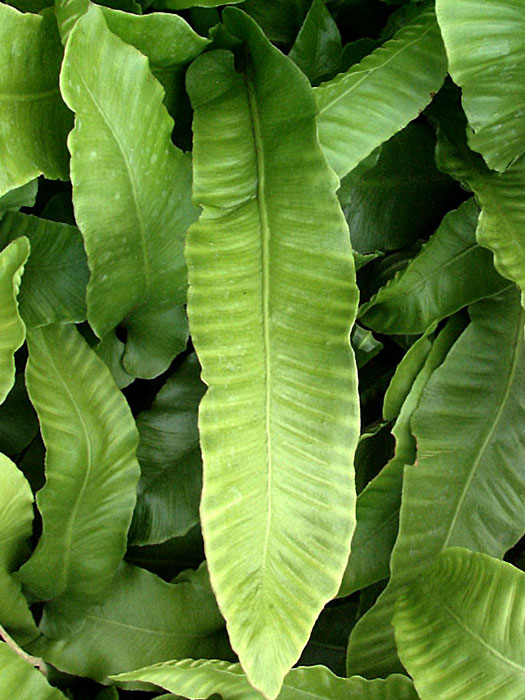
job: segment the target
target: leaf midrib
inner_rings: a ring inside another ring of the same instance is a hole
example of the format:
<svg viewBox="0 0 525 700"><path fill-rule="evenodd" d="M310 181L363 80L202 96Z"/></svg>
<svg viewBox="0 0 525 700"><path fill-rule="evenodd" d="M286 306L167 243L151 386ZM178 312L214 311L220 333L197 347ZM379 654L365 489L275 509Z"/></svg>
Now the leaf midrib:
<svg viewBox="0 0 525 700"><path fill-rule="evenodd" d="M272 519L272 444L270 423L271 405L271 393L270 389L271 373L270 344L270 239L271 234L268 221L268 215L265 198L265 173L264 148L261 130L261 125L253 80L249 73L249 66L244 75L254 139L254 146L257 175L257 193L259 220L261 235L262 299L261 298L262 312L264 364L265 370L265 430L267 450L267 518L265 530L261 563L261 576L263 580L266 568Z"/></svg>

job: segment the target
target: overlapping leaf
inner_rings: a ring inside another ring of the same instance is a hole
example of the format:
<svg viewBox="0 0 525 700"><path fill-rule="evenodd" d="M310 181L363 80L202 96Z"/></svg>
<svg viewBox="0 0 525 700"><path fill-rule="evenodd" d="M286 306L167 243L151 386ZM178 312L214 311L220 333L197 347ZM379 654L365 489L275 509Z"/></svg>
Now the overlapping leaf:
<svg viewBox="0 0 525 700"><path fill-rule="evenodd" d="M151 664L175 658L196 657L231 658L223 620L218 611L205 568L189 573L185 581L170 584L143 569L124 563L118 569L108 594L101 605L78 611L77 615L81 624L76 632L66 639L54 640L42 637L28 647L32 654L36 654L63 671L103 681L109 675L133 670L142 664Z"/></svg>
<svg viewBox="0 0 525 700"><path fill-rule="evenodd" d="M463 307L500 291L510 284L494 270L492 254L476 243L476 229L480 210L472 198L447 215L438 229L418 255L368 302L360 309L360 318L363 324L379 332L390 334L422 334L431 324L451 315Z"/></svg>
<svg viewBox="0 0 525 700"><path fill-rule="evenodd" d="M7 213L0 223L0 247L23 235L30 241L31 253L25 267L23 284L19 294L19 303L20 313L26 325L31 327L63 322L80 322L86 319L85 294L89 273L81 235L76 227L18 213Z"/></svg>
<svg viewBox="0 0 525 700"><path fill-rule="evenodd" d="M88 320L99 337L103 337L121 322L128 327L127 348L123 361L126 369L136 376L151 377L163 371L187 342L187 327L180 320L186 292L186 271L182 252L186 230L197 214L190 200L191 170L190 159L172 145L170 135L173 124L162 104L163 91L149 71L147 58L115 36L107 27L102 10L92 5L75 24L67 44L61 76L62 94L77 116L76 125L69 139L75 215L83 235L91 274L87 291ZM147 325L147 337L138 331L138 324Z"/></svg>
<svg viewBox="0 0 525 700"><path fill-rule="evenodd" d="M11 575L20 565L27 554L27 541L32 533L33 511L33 498L29 484L13 462L0 453L0 625L16 638L19 643L24 643L38 636L38 632L26 600L22 594L20 585Z"/></svg>
<svg viewBox="0 0 525 700"><path fill-rule="evenodd" d="M405 469L399 533L391 560L391 576L389 584L372 609L358 622L350 637L347 662L349 671L367 676L384 675L399 667L391 624L395 601L403 586L428 570L437 554L449 546L461 546L500 557L521 537L525 528L523 497L525 486L523 445L525 441L525 402L523 398L525 363L523 316L516 289L512 289L470 307L472 322L450 351L445 361L429 380L411 422L418 446L418 465Z"/></svg>
<svg viewBox="0 0 525 700"><path fill-rule="evenodd" d="M176 662L170 662L146 668L116 677L118 681L138 681L154 683L176 694L195 700L203 700L218 692L224 700L260 700L264 697L250 685L240 665L216 660L196 660L186 659ZM417 696L411 680L405 676L393 675L384 680L379 679L370 681L359 677L349 678L339 678L323 666L293 668L285 679L278 700L306 700L306 698L317 698L327 700L416 700Z"/></svg>
<svg viewBox="0 0 525 700"><path fill-rule="evenodd" d="M19 238L0 252L0 404L4 401L15 380L15 372L14 353L23 344L25 337L25 326L19 314L17 300L23 269L29 255L30 247L28 238Z"/></svg>
<svg viewBox="0 0 525 700"><path fill-rule="evenodd" d="M525 684L525 648L523 642L523 621L525 617L525 574L509 564L485 555L454 547L442 553L425 577L419 579L400 596L393 621L397 643L401 659L413 677L421 700L515 700L522 695Z"/></svg>
<svg viewBox="0 0 525 700"><path fill-rule="evenodd" d="M33 329L28 333L29 358L26 374L29 395L37 411L46 448L46 484L37 496L37 504L43 520L43 532L35 552L19 573L20 579L34 598L41 600L77 601L86 604L98 602L109 587L115 570L125 551L127 531L131 520L139 471L135 455L138 436L130 410L114 383L106 366L89 347L74 327L69 325L52 325L43 328Z"/></svg>
<svg viewBox="0 0 525 700"><path fill-rule="evenodd" d="M394 37L347 71L315 89L318 112L319 139L331 166L340 177L344 176L379 145L387 140L413 120L430 101L443 82L446 72L446 57L433 8L425 9L415 20L402 28Z"/></svg>
<svg viewBox="0 0 525 700"><path fill-rule="evenodd" d="M199 505L202 481L202 469L197 422L197 410L205 388L200 379L200 367L195 355L191 355L168 380L156 397L151 408L139 415L137 422L140 438L137 455L141 468L136 505L129 539L131 544L144 545L160 543L170 538L184 535L199 522Z"/></svg>
<svg viewBox="0 0 525 700"><path fill-rule="evenodd" d="M65 700L66 696L57 689L49 685L42 673L31 665L31 663L21 657L5 643L0 642L0 699L5 700L11 700L15 698L19 700Z"/></svg>
<svg viewBox="0 0 525 700"><path fill-rule="evenodd" d="M195 111L194 196L205 211L190 231L186 250L190 279L188 307L193 339L209 389L200 406L200 434L205 468L201 517L211 579L233 643L251 683L272 698L278 694L283 677L298 658L323 605L336 594L348 555L354 523L351 462L358 431L355 363L347 340L356 302L353 262L345 223L335 195L337 180L327 167L317 142L314 103L307 80L293 63L270 45L253 21L238 10L227 8L223 13L229 30L247 41L250 52L244 74L236 73L231 53L219 51L199 57L188 71L188 87ZM236 542L236 557L231 556L230 542Z"/></svg>
<svg viewBox="0 0 525 700"><path fill-rule="evenodd" d="M453 79L462 89L463 96L462 101L472 132L469 137L470 146L482 154L489 167L502 172L514 161L525 153L525 114L522 107L525 97L525 14L520 0L436 0L436 11L449 61L449 70Z"/></svg>
<svg viewBox="0 0 525 700"><path fill-rule="evenodd" d="M42 173L47 177L68 179L68 161L66 145L66 137L72 122L71 114L60 97L58 82L62 48L52 13L47 12L43 15L23 14L1 2L0 7L0 152L2 156L0 166L0 196L25 184Z"/></svg>

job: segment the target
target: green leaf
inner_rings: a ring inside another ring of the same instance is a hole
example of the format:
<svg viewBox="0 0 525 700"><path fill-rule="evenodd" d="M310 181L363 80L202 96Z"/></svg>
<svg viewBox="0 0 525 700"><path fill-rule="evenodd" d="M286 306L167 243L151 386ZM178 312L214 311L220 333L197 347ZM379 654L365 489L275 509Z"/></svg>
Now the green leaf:
<svg viewBox="0 0 525 700"><path fill-rule="evenodd" d="M252 684L273 699L278 694L282 679L299 657L322 606L336 594L347 558L354 524L353 505L355 497L351 465L358 433L356 369L348 338L357 296L348 232L335 195L337 180L328 168L317 142L314 105L307 79L292 62L269 43L250 17L229 7L223 12L228 30L247 41L251 53L244 75L235 71L232 54L222 50L200 56L188 70L188 88L194 108L194 198L204 209L199 221L190 229L186 250L190 282L188 310L193 341L203 368L203 380L210 387L200 406L199 425L204 466L201 518L211 579L234 647ZM235 557L231 557L230 542L237 542Z"/></svg>
<svg viewBox="0 0 525 700"><path fill-rule="evenodd" d="M451 315L465 306L497 293L510 284L495 271L492 254L477 244L475 236L479 213L475 200L471 198L454 211L446 215L441 225L415 258L360 309L359 316L362 323L376 331L388 334L416 334L424 332L431 324Z"/></svg>
<svg viewBox="0 0 525 700"><path fill-rule="evenodd" d="M76 227L20 213L7 213L0 224L0 247L21 236L25 236L31 244L31 252L25 267L24 276L19 295L19 312L28 328L32 327L65 322L80 322L86 319L86 309L85 296L89 272L81 235Z"/></svg>
<svg viewBox="0 0 525 700"><path fill-rule="evenodd" d="M329 163L339 177L343 177L379 145L390 138L418 116L440 87L446 74L446 57L433 9L429 8L398 32L394 37L347 71L315 89L318 112L319 138Z"/></svg>
<svg viewBox="0 0 525 700"><path fill-rule="evenodd" d="M23 373L16 373L14 384L5 401L0 407L0 451L9 455L14 456L23 451L36 436L38 432L38 419L27 395Z"/></svg>
<svg viewBox="0 0 525 700"><path fill-rule="evenodd" d="M22 593L20 584L11 575L20 565L28 553L27 541L32 533L33 511L33 498L29 484L13 462L0 453L0 625L22 644L37 637L39 633L29 609L28 603Z"/></svg>
<svg viewBox="0 0 525 700"><path fill-rule="evenodd" d="M242 10L250 15L262 29L270 41L287 46L291 46L300 30L308 11L312 4L312 0L246 0L243 5Z"/></svg>
<svg viewBox="0 0 525 700"><path fill-rule="evenodd" d="M313 0L312 4L296 39L289 53L289 57L295 62L312 83L316 83L331 76L339 70L342 50L341 37L337 26L325 5L326 0Z"/></svg>
<svg viewBox="0 0 525 700"><path fill-rule="evenodd" d="M43 531L35 552L19 573L21 580L34 599L45 600L77 601L83 604L98 602L110 585L114 572L126 549L126 537L135 501L135 491L140 469L135 457L138 436L129 407L115 385L106 366L89 347L74 326L51 326L28 331L29 359L26 374L28 392L39 416L43 438L46 445L46 485L37 495L37 504L42 517Z"/></svg>
<svg viewBox="0 0 525 700"><path fill-rule="evenodd" d="M391 622L395 601L404 585L427 573L437 554L449 546L461 546L501 557L521 536L525 528L523 494L525 487L523 445L525 441L525 402L521 388L525 377L524 319L516 289L512 289L470 307L472 322L449 352L445 361L433 374L426 386L411 422L418 447L417 465L405 468L399 534L391 559L391 576L389 584L374 606L358 623L351 634L347 659L349 672L375 676L389 673L400 667L396 654Z"/></svg>
<svg viewBox="0 0 525 700"><path fill-rule="evenodd" d="M46 700L65 700L65 696L57 689L48 684L44 675L4 643L0 643L0 696L1 700Z"/></svg>
<svg viewBox="0 0 525 700"><path fill-rule="evenodd" d="M15 382L15 371L14 354L22 345L25 339L25 326L19 314L17 301L17 297L25 264L29 255L30 249L29 241L25 238L20 238L8 245L5 249L0 252L0 405L4 400Z"/></svg>
<svg viewBox="0 0 525 700"><path fill-rule="evenodd" d="M122 363L122 359L126 348L123 342L117 336L115 331L110 331L100 342L94 349L98 356L103 360L110 370L116 385L121 389L126 387L134 381L135 377L126 372Z"/></svg>
<svg viewBox="0 0 525 700"><path fill-rule="evenodd" d="M375 250L388 251L410 245L419 238L427 238L430 231L434 230L444 214L457 199L457 185L453 180L437 170L434 160L435 138L430 126L413 122L382 146L372 167L362 171L365 160L342 180L338 195L350 230L353 248L365 254Z"/></svg>
<svg viewBox="0 0 525 700"><path fill-rule="evenodd" d="M431 570L409 587L399 598L393 620L400 657L414 679L421 700L514 700L522 695L525 684L525 652L523 644L523 602L525 595L525 574L506 562L502 562L485 555L454 547L440 554Z"/></svg>
<svg viewBox="0 0 525 700"><path fill-rule="evenodd" d="M91 275L87 290L88 321L101 339L119 323L127 327L130 350L123 358L124 368L134 376L152 377L166 369L173 358L186 345L186 329L181 327L164 326L165 314L181 314L176 307L182 307L186 293L186 271L183 256L185 231L197 214L191 200L191 160L171 144L172 122L162 104L163 91L149 71L147 58L111 33L99 8L92 5L75 25L68 40L61 77L61 90L68 104L76 113L76 126L70 136L71 172L76 219L84 237ZM138 320L148 324L149 342L138 331ZM100 207L101 199L108 203Z"/></svg>
<svg viewBox="0 0 525 700"><path fill-rule="evenodd" d="M352 330L351 337L352 346L356 355L357 366L359 369L364 366L376 356L383 348L383 344L377 340L371 332L363 328L357 324L355 324Z"/></svg>
<svg viewBox="0 0 525 700"><path fill-rule="evenodd" d="M521 107L525 97L525 65L525 18L520 0L464 0L460 3L453 0L436 0L436 10L449 61L449 71L454 81L462 88L464 109L472 130L469 136L469 145L481 154L490 168L503 172L514 161L525 153L525 115Z"/></svg>
<svg viewBox="0 0 525 700"><path fill-rule="evenodd" d="M172 661L118 676L113 678L119 682L137 680L156 684L176 694L195 700L204 700L217 692L226 700L260 700L263 696L250 685L239 664L231 664L225 661L184 659L180 661ZM394 675L385 680L377 680L369 681L359 677L349 678L339 678L323 666L293 668L286 677L278 700L304 700L313 698L322 700L417 700L417 695L410 679L405 676Z"/></svg>
<svg viewBox="0 0 525 700"><path fill-rule="evenodd" d="M68 179L68 160L66 146L66 136L71 126L71 114L61 100L58 85L58 76L63 52L52 12L46 12L42 15L23 14L5 4L0 4L0 151L3 155L0 165L0 196L27 183L42 173L49 178Z"/></svg>
<svg viewBox="0 0 525 700"><path fill-rule="evenodd" d="M0 197L0 219L1 219L5 211L17 211L22 207L30 207L34 206L38 187L38 180L34 179L25 184L10 191Z"/></svg>
<svg viewBox="0 0 525 700"><path fill-rule="evenodd" d="M197 7L212 8L227 5L238 4L245 1L243 0L223 0L155 0L154 4L157 9L163 9L167 10L178 11L189 8Z"/></svg>
<svg viewBox="0 0 525 700"><path fill-rule="evenodd" d="M449 350L465 327L461 318L452 317L432 344L428 337L422 337L408 352L398 366L398 372L404 375L403 385L411 377L411 385L398 389L398 401L402 402L392 433L396 441L395 455L358 496L356 509L357 523L352 544L352 549L338 596L343 597L388 577L390 573L390 556L397 537L404 467L413 464L416 458L416 443L410 427L410 419L420 400L423 391L434 370L442 364ZM392 380L389 390L401 383L399 375Z"/></svg>
<svg viewBox="0 0 525 700"><path fill-rule="evenodd" d="M200 380L200 366L195 355L191 355L182 364L178 371L170 377L156 397L151 408L140 414L137 419L140 439L137 455L141 468L141 475L129 541L133 545L157 544L171 538L184 535L199 522L199 505L202 481L202 469L197 422L198 405L206 389Z"/></svg>
<svg viewBox="0 0 525 700"><path fill-rule="evenodd" d="M170 584L144 569L123 563L118 568L111 587L103 603L86 611L79 610L78 617L84 624L67 639L53 640L43 636L27 648L61 670L71 674L86 676L101 682L106 680L109 675L132 670L144 663L148 664L189 656L205 656L231 658L223 621L218 611L205 568L191 574L186 581Z"/></svg>

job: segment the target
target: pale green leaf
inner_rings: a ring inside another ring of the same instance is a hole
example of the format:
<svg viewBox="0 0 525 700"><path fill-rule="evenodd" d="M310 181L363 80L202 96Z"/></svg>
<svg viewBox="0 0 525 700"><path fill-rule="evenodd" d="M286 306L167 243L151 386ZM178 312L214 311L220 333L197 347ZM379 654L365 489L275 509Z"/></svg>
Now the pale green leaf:
<svg viewBox="0 0 525 700"><path fill-rule="evenodd" d="M372 609L359 621L351 634L347 660L349 672L370 676L384 675L400 667L396 652L391 622L395 601L404 585L411 583L419 575L427 572L437 554L451 546L461 546L500 557L522 536L525 526L523 495L525 488L524 456L522 446L525 441L525 401L522 388L525 380L524 319L516 289L512 289L470 307L472 321L427 383L411 423L418 447L417 465L405 468L399 534L391 557L391 576L389 584Z"/></svg>
<svg viewBox="0 0 525 700"><path fill-rule="evenodd" d="M229 648L223 620L219 613L204 567L184 582L170 584L144 569L123 562L117 571L110 589L102 604L77 613L81 627L68 638L57 640L42 637L28 647L29 651L41 657L61 670L71 674L85 676L103 682L109 675L133 670L145 663L149 664L190 656L231 658L232 654Z"/></svg>
<svg viewBox="0 0 525 700"><path fill-rule="evenodd" d="M30 246L27 238L18 238L0 252L0 404L4 401L15 381L15 371L14 354L16 350L20 348L25 339L25 326L19 314L17 300L20 285L24 267L30 252Z"/></svg>
<svg viewBox="0 0 525 700"><path fill-rule="evenodd" d="M38 180L34 179L25 184L10 191L0 197L0 219L1 219L5 211L17 211L22 207L30 207L34 206L38 187Z"/></svg>
<svg viewBox="0 0 525 700"><path fill-rule="evenodd" d="M156 544L173 537L180 537L199 522L199 505L202 481L202 469L197 422L198 405L206 389L200 380L200 366L194 354L185 360L175 374L171 376L156 397L151 407L138 416L137 423L140 439L137 455L141 468L141 478L138 485L137 498L129 540L132 545Z"/></svg>
<svg viewBox="0 0 525 700"><path fill-rule="evenodd" d="M61 100L58 83L60 64L62 57L62 48L52 13L47 12L43 15L23 14L8 5L0 4L0 151L2 155L0 166L0 196L27 183L42 173L49 178L68 179L68 161L66 145L66 137L72 122L71 114Z"/></svg>
<svg viewBox="0 0 525 700"><path fill-rule="evenodd" d="M447 68L446 57L433 8L429 8L400 30L394 37L347 71L315 89L318 112L319 139L329 163L339 177L343 177L378 146L403 128L423 110L443 83Z"/></svg>
<svg viewBox="0 0 525 700"><path fill-rule="evenodd" d="M123 356L126 348L123 342L119 339L114 331L110 331L94 348L98 356L103 360L110 370L116 384L121 389L127 386L133 382L135 377L127 372L124 368L122 361Z"/></svg>
<svg viewBox="0 0 525 700"><path fill-rule="evenodd" d="M494 268L492 254L476 244L476 229L480 210L472 197L454 211L446 215L438 229L414 259L367 302L360 310L359 316L362 323L376 331L388 334L422 334L431 324L451 315L465 306L497 293L509 285L508 281L499 275Z"/></svg>
<svg viewBox="0 0 525 700"><path fill-rule="evenodd" d="M28 553L27 539L32 535L33 509L33 498L29 484L15 464L4 455L0 453L0 625L22 644L38 636L38 631L29 609L28 603L22 594L20 583L15 580L11 575L20 565Z"/></svg>
<svg viewBox="0 0 525 700"><path fill-rule="evenodd" d="M198 213L191 202L191 160L171 144L172 121L162 104L163 90L149 71L147 58L118 38L108 29L101 9L93 5L76 23L68 40L61 77L61 90L68 104L76 113L76 125L69 139L75 215L84 237L91 275L87 290L88 321L101 339L118 324L126 325L129 318L128 338L135 348L123 360L126 371L135 376L151 377L163 371L186 343L157 343L157 332L161 333L165 314L184 304L187 284L183 248L186 229ZM142 337L132 338L137 332L136 318L149 322L149 343Z"/></svg>
<svg viewBox="0 0 525 700"><path fill-rule="evenodd" d="M335 195L337 180L326 164L316 137L315 106L307 79L291 61L269 43L250 17L229 7L223 13L228 29L248 43L251 56L244 75L235 71L232 54L222 50L200 56L188 70L188 87L194 108L194 198L205 209L199 221L190 229L186 250L190 281L188 311L193 341L203 369L203 380L210 387L200 406L199 421L204 470L201 518L211 579L235 650L252 684L270 697L278 695L282 679L299 657L321 608L336 594L348 555L354 521L355 496L351 463L358 435L356 368L348 338L357 299L354 269L347 228ZM235 557L231 557L231 543L236 542Z"/></svg>
<svg viewBox="0 0 525 700"><path fill-rule="evenodd" d="M5 644L0 642L0 700L65 700L65 696L56 688L49 685L43 674Z"/></svg>
<svg viewBox="0 0 525 700"><path fill-rule="evenodd" d="M26 374L28 392L39 416L42 434L46 447L46 484L37 495L37 504L42 517L43 532L33 555L20 571L19 576L25 587L36 600L78 601L83 604L98 602L110 585L114 572L126 549L126 538L135 502L135 492L140 470L135 455L138 439L135 424L126 401L115 385L107 367L71 325L52 325L28 331L29 359Z"/></svg>
<svg viewBox="0 0 525 700"><path fill-rule="evenodd" d="M162 9L166 10L179 11L184 9L196 7L211 8L227 5L238 4L244 2L244 0L166 0L155 0L154 4L157 9Z"/></svg>
<svg viewBox="0 0 525 700"><path fill-rule="evenodd" d="M231 664L225 661L184 659L180 661L173 661L142 669L116 677L119 682L132 680L153 683L181 696L195 700L203 700L218 692L224 700L262 700L263 696L250 685L239 664ZM285 678L281 692L278 696L278 700L417 700L417 696L411 680L405 676L393 675L384 680L379 679L370 681L359 677L341 678L336 676L324 666L311 666L292 669Z"/></svg>
<svg viewBox="0 0 525 700"><path fill-rule="evenodd" d="M525 686L525 650L523 634L523 622L525 615L525 574L508 563L499 561L489 556L454 547L440 554L432 568L399 596L393 621L400 657L414 679L421 700L514 700L522 697Z"/></svg>
<svg viewBox="0 0 525 700"><path fill-rule="evenodd" d="M19 295L19 306L20 314L27 327L32 327L65 322L80 322L86 319L86 309L85 296L89 272L81 235L76 227L20 213L7 213L0 223L0 247L21 236L27 237L31 246L31 252L25 267L24 276Z"/></svg>
<svg viewBox="0 0 525 700"><path fill-rule="evenodd" d="M462 103L472 131L469 135L469 143L472 148L482 154L489 167L502 172L515 160L525 153L525 113L522 107L525 97L525 15L522 0L436 0L436 10L449 62L449 70L453 79L462 89Z"/></svg>
<svg viewBox="0 0 525 700"><path fill-rule="evenodd" d="M416 458L416 443L410 427L410 419L420 400L422 392L434 370L442 364L451 347L465 327L462 319L453 316L432 343L427 337L421 337L408 353L398 367L406 378L412 377L411 385L398 390L399 400L403 402L392 430L396 442L395 455L381 471L358 496L356 505L357 523L352 543L352 549L338 596L343 597L388 577L390 572L390 556L397 537L404 467L413 464ZM398 384L399 377L392 380L391 386Z"/></svg>

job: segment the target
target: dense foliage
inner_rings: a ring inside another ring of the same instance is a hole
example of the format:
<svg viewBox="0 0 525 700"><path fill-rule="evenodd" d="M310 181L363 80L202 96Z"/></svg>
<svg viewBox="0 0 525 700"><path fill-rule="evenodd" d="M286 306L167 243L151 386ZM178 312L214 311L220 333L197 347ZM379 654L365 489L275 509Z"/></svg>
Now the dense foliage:
<svg viewBox="0 0 525 700"><path fill-rule="evenodd" d="M108 0L105 7L86 0L16 0L0 6L0 696L10 700L109 700L160 697L305 700L516 700L525 696L525 543L525 368L523 292L525 288L525 11L522 0L243 0L226 4L212 0Z"/></svg>

